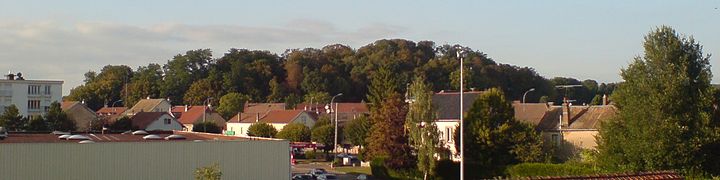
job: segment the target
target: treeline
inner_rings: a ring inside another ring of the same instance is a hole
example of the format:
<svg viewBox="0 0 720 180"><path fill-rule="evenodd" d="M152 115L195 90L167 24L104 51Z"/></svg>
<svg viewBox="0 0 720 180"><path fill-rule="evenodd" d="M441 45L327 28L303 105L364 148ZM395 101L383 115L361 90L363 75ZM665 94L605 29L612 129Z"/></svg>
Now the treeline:
<svg viewBox="0 0 720 180"><path fill-rule="evenodd" d="M202 104L206 101L216 104L225 93L239 93L248 97L254 102L285 102L292 106L297 103L312 99L320 103L326 103L330 94L343 93L341 101L367 101L368 87L372 77L380 67L387 66L398 80L398 84L406 86L415 75L424 75L435 92L442 90L457 90L459 86L459 62L456 56L457 49L466 52L465 65L466 89L482 90L495 87L504 91L508 99L520 100L524 92L532 88L537 89L527 95L527 102L551 101L559 102L565 93L580 103L591 103L593 98L611 93L615 84L599 84L593 80L580 81L572 78L555 78L549 80L541 76L533 68L497 63L482 52L458 45L437 45L431 41L416 42L400 39L378 41L356 49L340 44L329 45L322 48L291 49L279 55L267 51L240 49L231 49L218 59L213 57L210 49L191 50L175 56L164 64L150 64L133 69L124 65L106 65L99 73L92 71L85 73L84 84L74 88L66 99L78 101L84 100L91 109L98 109L105 105L117 105L132 106L140 99L148 97L157 98L169 98L173 104ZM556 90L554 86L569 84L584 85L566 92Z"/></svg>

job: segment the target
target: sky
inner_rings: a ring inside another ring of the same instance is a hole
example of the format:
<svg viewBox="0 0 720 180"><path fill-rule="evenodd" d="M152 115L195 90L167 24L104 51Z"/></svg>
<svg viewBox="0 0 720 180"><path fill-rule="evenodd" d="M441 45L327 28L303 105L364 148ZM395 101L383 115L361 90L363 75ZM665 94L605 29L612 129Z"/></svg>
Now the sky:
<svg viewBox="0 0 720 180"><path fill-rule="evenodd" d="M20 1L0 1L0 72L22 72L26 79L64 80L63 95L67 95L72 88L82 84L83 74L89 71L99 72L104 65L128 65L134 69L152 63L164 64L175 55L194 49L211 48L215 57L220 57L231 48L266 50L279 54L288 49L313 47L318 48L335 43L346 44L356 49L380 39L406 39L414 41L430 40L439 44L458 44L482 51L497 62L533 68L544 77L572 77L580 80L593 79L602 82L617 82L622 80L618 72L636 57L643 55L642 42L645 35L658 26L667 25L686 35L694 37L704 48L704 53L720 55L720 0L674 1L589 1L585 0L529 1L422 1L400 0L340 1L332 0L284 1L267 0L263 1L132 0L118 1L87 0L51 1L24 0ZM720 72L717 58L711 57L712 72ZM720 83L720 78L714 78L712 83Z"/></svg>

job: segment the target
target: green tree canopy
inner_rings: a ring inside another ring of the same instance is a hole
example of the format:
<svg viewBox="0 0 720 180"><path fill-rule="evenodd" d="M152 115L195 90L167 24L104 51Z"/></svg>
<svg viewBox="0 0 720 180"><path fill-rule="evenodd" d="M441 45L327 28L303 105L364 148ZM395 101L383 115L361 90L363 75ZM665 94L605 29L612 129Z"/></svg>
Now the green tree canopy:
<svg viewBox="0 0 720 180"><path fill-rule="evenodd" d="M293 142L310 142L312 133L310 129L311 128L309 128L303 124L299 123L291 123L285 126L284 126L282 130L277 133L277 137L281 139L285 139L290 141Z"/></svg>
<svg viewBox="0 0 720 180"><path fill-rule="evenodd" d="M352 120L345 125L344 137L351 143L362 148L367 146L366 140L369 135L371 125L367 117L368 116L360 116L357 118Z"/></svg>
<svg viewBox="0 0 720 180"><path fill-rule="evenodd" d="M132 122L130 118L126 116L123 116L119 118L110 125L110 129L114 131L126 131L134 129L132 126Z"/></svg>
<svg viewBox="0 0 720 180"><path fill-rule="evenodd" d="M272 125L265 123L256 123L251 125L248 129L247 134L248 136L263 137L273 138L276 137L277 131Z"/></svg>
<svg viewBox="0 0 720 180"><path fill-rule="evenodd" d="M27 127L27 130L30 131L49 131L48 124L44 118L42 116L36 115L37 116L32 116L29 120Z"/></svg>
<svg viewBox="0 0 720 180"><path fill-rule="evenodd" d="M406 103L402 99L400 95L396 93L391 93L382 102L378 107L378 113L371 114L370 118L373 124L371 129L371 133L367 140L370 159L381 158L385 157L385 165L390 168L399 169L413 168L415 160L411 153L411 147L409 146L408 137L406 133L405 124L407 109Z"/></svg>
<svg viewBox="0 0 720 180"><path fill-rule="evenodd" d="M23 118L18 109L13 103L12 105L8 106L5 107L4 111L0 117L0 126L4 126L7 130L12 131L18 131L22 130L25 123L23 122Z"/></svg>
<svg viewBox="0 0 720 180"><path fill-rule="evenodd" d="M218 133L216 134L222 133L222 128L217 125L216 123L208 121L206 122L198 121L193 124L192 132L201 132L214 133Z"/></svg>
<svg viewBox="0 0 720 180"><path fill-rule="evenodd" d="M217 110L225 119L229 119L233 117L235 115L242 112L244 107L245 103L250 100L249 96L238 93L230 93L226 94L220 98L220 104L217 109Z"/></svg>
<svg viewBox="0 0 720 180"><path fill-rule="evenodd" d="M424 76L416 76L408 91L410 103L406 118L405 125L409 133L409 141L414 149L417 156L417 166L420 171L424 173L424 179L426 179L430 176L434 175L434 171L437 163L436 158L436 154L438 154L438 149L442 147L439 138L439 131L434 122L436 118L435 108L433 107L432 100L432 91L428 84L426 84Z"/></svg>
<svg viewBox="0 0 720 180"><path fill-rule="evenodd" d="M311 138L313 142L320 143L324 145L322 149L326 153L331 150L335 147L334 140L334 126L330 124L323 124L325 125L315 126L317 127L312 130Z"/></svg>
<svg viewBox="0 0 720 180"><path fill-rule="evenodd" d="M713 90L710 84L711 75L709 57L702 54L702 46L691 37L680 35L671 27L663 26L650 32L645 38L643 46L645 51L643 57L638 57L625 69L621 69L621 75L624 80L614 91L612 98L619 112L615 118L601 125L599 143L599 162L607 168L626 171L677 170L686 173L709 173L715 175L720 174L720 162L717 151L718 146L717 123L711 117Z"/></svg>
<svg viewBox="0 0 720 180"><path fill-rule="evenodd" d="M530 125L515 120L514 115L514 110L511 104L505 100L505 96L501 90L494 88L487 90L478 97L466 114L464 121L464 141L465 163L471 169L477 169L477 171L470 172L466 170L466 177L471 177L471 179L482 178L488 178L504 174L503 171L506 166L522 162L536 162L542 160L542 140L539 133ZM455 142L460 142L459 137L459 131L455 131ZM456 143L456 148L459 152L459 143Z"/></svg>
<svg viewBox="0 0 720 180"><path fill-rule="evenodd" d="M48 126L50 130L63 131L74 131L76 128L75 122L69 119L66 114L61 108L60 103L56 102L52 102L50 106L49 110L45 115L44 119L48 122Z"/></svg>

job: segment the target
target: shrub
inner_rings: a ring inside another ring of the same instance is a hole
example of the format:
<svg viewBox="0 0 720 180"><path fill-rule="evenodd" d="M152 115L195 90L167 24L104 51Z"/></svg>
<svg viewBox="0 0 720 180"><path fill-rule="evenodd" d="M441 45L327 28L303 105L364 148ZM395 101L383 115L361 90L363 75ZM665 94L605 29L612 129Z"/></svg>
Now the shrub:
<svg viewBox="0 0 720 180"><path fill-rule="evenodd" d="M305 158L308 159L316 159L316 153L313 151L306 151L305 154Z"/></svg>
<svg viewBox="0 0 720 180"><path fill-rule="evenodd" d="M249 136L264 137L273 138L277 135L277 131L272 125L265 123L256 123L251 125L248 129L247 134Z"/></svg>
<svg viewBox="0 0 720 180"><path fill-rule="evenodd" d="M213 122L209 121L204 122L200 121L196 122L193 125L192 131L195 132L199 132L214 133L218 134L222 132L222 130L218 125Z"/></svg>
<svg viewBox="0 0 720 180"><path fill-rule="evenodd" d="M370 167L371 165L371 171L374 178L379 179L389 179L393 180L418 179L422 177L422 173L413 168L409 169L392 169L388 168L385 164L385 157L380 157L378 158L374 158L371 162Z"/></svg>
<svg viewBox="0 0 720 180"><path fill-rule="evenodd" d="M459 163L448 159L445 159L438 161L436 166L435 169L435 173L433 173L437 176L436 178L441 180L448 179L460 179L459 174L460 169L459 164Z"/></svg>
<svg viewBox="0 0 720 180"><path fill-rule="evenodd" d="M568 176L587 175L600 173L599 171L594 169L589 165L578 163L553 164L545 163L523 163L508 167L506 170L507 175L513 178L527 177L548 176Z"/></svg>

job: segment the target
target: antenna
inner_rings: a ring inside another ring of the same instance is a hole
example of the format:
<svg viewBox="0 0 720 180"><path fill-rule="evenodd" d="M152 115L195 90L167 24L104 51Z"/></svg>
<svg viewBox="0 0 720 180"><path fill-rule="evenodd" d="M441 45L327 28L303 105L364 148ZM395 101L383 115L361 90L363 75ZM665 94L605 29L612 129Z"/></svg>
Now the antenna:
<svg viewBox="0 0 720 180"><path fill-rule="evenodd" d="M556 85L555 88L560 89L564 89L564 96L563 101L570 103L570 102L574 102L577 100L573 100L567 99L568 95L568 91L572 88L576 88L583 87L582 85Z"/></svg>

